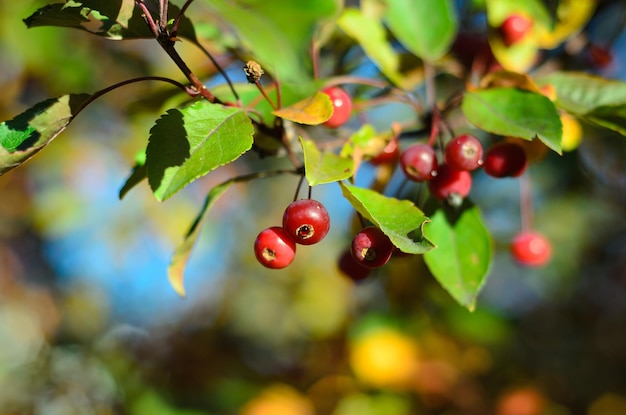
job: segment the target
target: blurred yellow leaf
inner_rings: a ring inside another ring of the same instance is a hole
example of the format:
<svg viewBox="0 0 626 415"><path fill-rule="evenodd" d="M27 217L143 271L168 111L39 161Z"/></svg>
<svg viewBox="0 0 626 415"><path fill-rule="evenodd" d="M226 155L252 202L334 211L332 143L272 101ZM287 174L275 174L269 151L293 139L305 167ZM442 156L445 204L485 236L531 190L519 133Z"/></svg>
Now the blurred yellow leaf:
<svg viewBox="0 0 626 415"><path fill-rule="evenodd" d="M535 31L535 36L538 47L545 49L552 49L556 47L568 38L579 32L591 17L596 6L596 0L563 0L559 2L556 14L556 21L554 26L551 30L546 26L538 26Z"/></svg>
<svg viewBox="0 0 626 415"><path fill-rule="evenodd" d="M333 112L333 106L329 97L326 93L318 92L316 94L290 106L273 111L273 115L301 124L312 125L322 124L330 118Z"/></svg>

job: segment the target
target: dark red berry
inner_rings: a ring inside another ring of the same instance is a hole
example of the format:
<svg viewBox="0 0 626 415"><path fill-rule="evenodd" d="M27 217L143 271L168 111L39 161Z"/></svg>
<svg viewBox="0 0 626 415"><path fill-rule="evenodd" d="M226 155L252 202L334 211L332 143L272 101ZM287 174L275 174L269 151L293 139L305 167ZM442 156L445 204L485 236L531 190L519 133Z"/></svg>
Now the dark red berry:
<svg viewBox="0 0 626 415"><path fill-rule="evenodd" d="M446 200L453 206L459 206L464 198L468 195L471 189L472 181L471 175L468 171L452 169L448 164L442 164L438 169L435 177L428 184L431 195L436 198Z"/></svg>
<svg viewBox="0 0 626 415"><path fill-rule="evenodd" d="M342 254L339 259L338 263L338 267L341 273L353 281L357 282L362 280L368 277L371 272L371 268L366 267L357 262L354 258L349 250L345 250Z"/></svg>
<svg viewBox="0 0 626 415"><path fill-rule="evenodd" d="M373 165L377 165L394 163L399 157L400 149L397 138L393 138L383 149L380 153L371 159L370 161Z"/></svg>
<svg viewBox="0 0 626 415"><path fill-rule="evenodd" d="M527 158L524 149L519 145L513 142L499 142L488 149L486 153L483 167L488 175L499 178L504 177L515 177L519 176L525 171L527 164Z"/></svg>
<svg viewBox="0 0 626 415"><path fill-rule="evenodd" d="M279 269L287 267L293 260L295 256L296 245L292 238L287 234L283 228L279 227L270 227L260 232L255 241L254 245L254 249L257 260L265 267L275 269Z"/></svg>
<svg viewBox="0 0 626 415"><path fill-rule="evenodd" d="M594 65L600 68L604 68L608 66L613 61L613 57L611 53L608 49L598 45L590 44L588 47L588 52L589 58Z"/></svg>
<svg viewBox="0 0 626 415"><path fill-rule="evenodd" d="M321 91L328 95L333 106L333 113L329 119L323 124L330 128L337 128L345 124L350 119L352 108L352 102L351 98L346 91L339 87L334 86L325 89Z"/></svg>
<svg viewBox="0 0 626 415"><path fill-rule="evenodd" d="M533 231L525 231L518 234L512 241L510 249L515 260L521 265L532 267L540 267L548 263L551 258L552 252L552 248L548 239L540 233Z"/></svg>
<svg viewBox="0 0 626 415"><path fill-rule="evenodd" d="M329 215L325 207L318 201L311 199L302 199L293 202L285 209L283 217L283 227L287 234L298 244L309 245L317 243L326 236L330 228L330 220Z"/></svg>
<svg viewBox="0 0 626 415"><path fill-rule="evenodd" d="M526 36L530 31L533 25L533 23L531 19L525 16L518 14L512 14L503 21L499 28L499 31L504 44L508 47L518 42Z"/></svg>
<svg viewBox="0 0 626 415"><path fill-rule="evenodd" d="M388 237L378 228L374 226L365 227L355 235L352 241L351 248L351 254L358 264L370 268L377 268L382 266L388 262L391 256L394 251L395 247Z"/></svg>
<svg viewBox="0 0 626 415"><path fill-rule="evenodd" d="M438 162L433 148L426 144L418 143L410 146L403 151L400 157L400 164L407 178L414 181L423 181L430 180L433 178L438 166Z"/></svg>
<svg viewBox="0 0 626 415"><path fill-rule="evenodd" d="M474 170L483 164L482 155L483 157L483 150L481 142L475 137L471 135L461 135L448 142L445 148L445 159L447 164L454 169L470 171Z"/></svg>

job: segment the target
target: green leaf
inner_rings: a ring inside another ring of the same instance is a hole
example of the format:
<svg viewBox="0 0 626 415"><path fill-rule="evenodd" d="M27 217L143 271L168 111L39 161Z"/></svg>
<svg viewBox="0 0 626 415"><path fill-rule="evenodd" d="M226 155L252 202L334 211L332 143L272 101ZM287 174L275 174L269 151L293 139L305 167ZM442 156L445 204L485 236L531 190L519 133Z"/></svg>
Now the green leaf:
<svg viewBox="0 0 626 415"><path fill-rule="evenodd" d="M425 262L431 272L437 280L451 295L454 299L471 311L475 308L476 299L486 280L490 265L493 249L492 241L477 207L473 206L465 206L453 217L440 209L431 217L432 222L427 228L427 236L437 245L437 249L431 250L424 255Z"/></svg>
<svg viewBox="0 0 626 415"><path fill-rule="evenodd" d="M216 10L219 16L229 22L236 31L243 45L263 67L266 71L276 75L283 82L307 82L311 80L310 61L310 49L314 31L318 24L323 20L331 18L337 11L338 7L336 0L302 0L295 2L291 0L257 1L241 0L213 0L207 4Z"/></svg>
<svg viewBox="0 0 626 415"><path fill-rule="evenodd" d="M457 26L457 20L454 6L450 0L434 0L426 1L404 0L385 0L387 8L385 18L389 28L407 50L419 57L431 61L441 58L448 50L455 37Z"/></svg>
<svg viewBox="0 0 626 415"><path fill-rule="evenodd" d="M611 106L599 107L582 117L586 120L595 124L612 130L626 137L626 105L621 105L623 106L615 107Z"/></svg>
<svg viewBox="0 0 626 415"><path fill-rule="evenodd" d="M362 216L380 229L389 237L393 244L403 252L414 254L421 254L432 250L435 246L424 234L424 225L431 221L411 202L407 200L401 200L383 195L373 190L340 183L343 195Z"/></svg>
<svg viewBox="0 0 626 415"><path fill-rule="evenodd" d="M364 52L381 71L386 76L397 85L401 86L404 80L402 75L399 70L400 64L400 57L393 49L387 38L384 26L380 20L364 14L358 9L351 8L344 10L338 21L339 27L349 36L356 40L364 50Z"/></svg>
<svg viewBox="0 0 626 415"><path fill-rule="evenodd" d="M122 187L119 192L119 198L120 200L134 187L142 181L147 178L147 169L145 164L146 156L145 151L141 151L143 152L137 154L135 164L132 169L131 173Z"/></svg>
<svg viewBox="0 0 626 415"><path fill-rule="evenodd" d="M491 133L507 136L511 136L531 140L537 137L549 147L560 154L561 150L562 127L559 115L554 104L546 97L540 94L513 88L491 88L466 93L463 100L462 109L468 120L477 127Z"/></svg>
<svg viewBox="0 0 626 415"><path fill-rule="evenodd" d="M311 186L339 181L346 179L352 176L353 172L353 162L351 159L342 157L330 152L320 152L314 141L300 137L300 141L303 149L306 177L309 184Z"/></svg>
<svg viewBox="0 0 626 415"><path fill-rule="evenodd" d="M253 140L252 135L254 130L251 121L241 109L212 104L205 101L200 101L191 106L183 109L171 109L158 120L150 131L151 135L146 152L146 164L149 183L157 199L161 201L170 197L189 183L222 165L232 162L251 148Z"/></svg>
<svg viewBox="0 0 626 415"><path fill-rule="evenodd" d="M297 123L309 125L315 125L322 124L330 118L333 112L333 105L328 95L321 92L316 92L316 94L292 105L273 111L273 115Z"/></svg>
<svg viewBox="0 0 626 415"><path fill-rule="evenodd" d="M585 115L593 111L602 107L620 107L626 105L626 82L614 80L610 80L588 74L575 72L556 72L540 78L536 80L538 85L551 85L555 88L557 97L556 102L557 106L573 114L580 115Z"/></svg>
<svg viewBox="0 0 626 415"><path fill-rule="evenodd" d="M134 0L85 0L81 1L69 0L64 4L57 3L44 6L23 21L29 28L47 26L65 27L83 30L96 35L115 40L126 39L148 38L155 37L142 17L142 12ZM178 36L196 40L195 32L192 23L187 17L183 17L179 27ZM153 16L158 16L158 1L154 0L144 1ZM170 3L168 10L168 15L170 19L174 18L179 14L180 8Z"/></svg>
<svg viewBox="0 0 626 415"><path fill-rule="evenodd" d="M47 100L37 104L11 120L0 123L0 175L18 166L33 156L61 133L73 119L76 114L83 108L83 104L91 97L86 94L73 94Z"/></svg>
<svg viewBox="0 0 626 415"><path fill-rule="evenodd" d="M240 180L237 178L233 178L222 183L212 188L207 195L200 211L186 234L182 243L176 248L168 267L168 280L175 291L182 297L186 295L183 282L184 278L184 272L193 248L200 233L201 225L205 214L211 207L226 191L233 184Z"/></svg>

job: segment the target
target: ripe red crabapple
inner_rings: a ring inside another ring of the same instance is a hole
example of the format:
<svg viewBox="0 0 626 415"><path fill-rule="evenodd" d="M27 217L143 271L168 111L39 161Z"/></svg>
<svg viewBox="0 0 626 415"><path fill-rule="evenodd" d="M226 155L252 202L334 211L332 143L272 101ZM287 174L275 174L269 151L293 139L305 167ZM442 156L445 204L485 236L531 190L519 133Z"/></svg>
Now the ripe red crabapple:
<svg viewBox="0 0 626 415"><path fill-rule="evenodd" d="M325 207L318 201L311 199L302 199L292 202L285 210L283 216L283 227L287 234L298 244L309 245L317 243L326 236L330 228L330 220L329 215Z"/></svg>
<svg viewBox="0 0 626 415"><path fill-rule="evenodd" d="M325 88L322 92L328 95L333 106L333 113L329 119L323 124L330 128L337 128L345 124L350 119L352 108L352 102L351 98L345 90L336 86Z"/></svg>
<svg viewBox="0 0 626 415"><path fill-rule="evenodd" d="M418 143L410 146L403 151L400 157L400 164L403 171L408 179L419 182L433 179L438 163L436 155L432 147L426 144Z"/></svg>
<svg viewBox="0 0 626 415"><path fill-rule="evenodd" d="M295 256L296 245L293 239L287 234L283 228L279 227L271 227L265 229L259 233L254 244L254 251L257 259L264 267L275 269L279 269L287 267L293 260Z"/></svg>
<svg viewBox="0 0 626 415"><path fill-rule="evenodd" d="M469 172L467 171L453 169L448 164L443 164L437 169L437 174L428 184L431 195L436 198L446 200L453 206L458 206L462 203L462 199L468 195L471 189L472 180Z"/></svg>
<svg viewBox="0 0 626 415"><path fill-rule="evenodd" d="M390 240L378 227L373 226L369 226L364 228L355 235L352 241L351 248L351 254L358 264L370 268L377 268L382 266L388 262L395 249L394 245Z"/></svg>
<svg viewBox="0 0 626 415"><path fill-rule="evenodd" d="M398 158L400 153L400 149L399 144L397 138L393 138L383 149L379 154L371 159L370 163L374 165L378 165L395 162Z"/></svg>
<svg viewBox="0 0 626 415"><path fill-rule="evenodd" d="M525 170L527 166L527 158L524 149L519 145L513 142L499 142L488 149L486 153L483 167L486 173L491 176L499 178L504 177L516 177L521 175Z"/></svg>
<svg viewBox="0 0 626 415"><path fill-rule="evenodd" d="M510 246L511 252L515 260L521 265L532 267L540 267L548 263L551 258L552 252L551 244L547 238L538 232L532 231L523 231L514 237Z"/></svg>
<svg viewBox="0 0 626 415"><path fill-rule="evenodd" d="M483 164L482 156L483 154L483 148L481 142L474 136L465 134L465 135L458 136L448 142L445 148L445 160L448 165L454 169L470 171L474 170Z"/></svg>
<svg viewBox="0 0 626 415"><path fill-rule="evenodd" d="M504 44L508 47L522 40L530 31L533 25L532 19L520 14L510 14L502 23L499 28L499 31Z"/></svg>

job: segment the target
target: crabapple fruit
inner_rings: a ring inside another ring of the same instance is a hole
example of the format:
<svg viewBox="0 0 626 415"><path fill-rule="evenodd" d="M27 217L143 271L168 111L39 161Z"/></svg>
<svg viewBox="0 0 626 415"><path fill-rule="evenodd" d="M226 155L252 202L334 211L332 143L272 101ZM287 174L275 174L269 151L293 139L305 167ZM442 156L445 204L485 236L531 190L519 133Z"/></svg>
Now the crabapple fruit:
<svg viewBox="0 0 626 415"><path fill-rule="evenodd" d="M419 182L433 179L438 163L436 155L432 147L426 144L418 143L410 146L403 151L400 157L400 164L403 171L408 179Z"/></svg>
<svg viewBox="0 0 626 415"><path fill-rule="evenodd" d="M508 47L520 41L531 31L533 24L532 20L528 17L520 14L510 14L502 23L499 28L499 32L502 38L504 44Z"/></svg>
<svg viewBox="0 0 626 415"><path fill-rule="evenodd" d="M326 126L330 128L337 128L345 124L350 119L352 108L352 99L345 90L336 86L325 88L322 92L328 95L331 101L333 108L333 112L331 116L324 124Z"/></svg>
<svg viewBox="0 0 626 415"><path fill-rule="evenodd" d="M548 263L551 258L552 252L552 246L548 239L543 235L534 231L523 231L514 237L511 243L510 249L514 259L521 265L532 267L540 267Z"/></svg>
<svg viewBox="0 0 626 415"><path fill-rule="evenodd" d="M295 256L296 246L295 242L285 231L282 227L274 227L267 228L260 232L255 241L254 246L254 250L257 260L264 266L268 268L277 269L285 268L292 262Z"/></svg>
<svg viewBox="0 0 626 415"><path fill-rule="evenodd" d="M311 245L316 243L323 239L327 234L330 228L330 217L325 207L318 201L311 199L303 199L292 202L285 210L283 216L283 228L286 232L296 243L304 245Z"/></svg>
<svg viewBox="0 0 626 415"><path fill-rule="evenodd" d="M491 176L496 178L507 177L518 177L524 172L527 166L527 157L523 147L513 142L508 141L497 143L489 148L486 153L483 167L486 173Z"/></svg>
<svg viewBox="0 0 626 415"><path fill-rule="evenodd" d="M384 234L380 228L373 226L369 226L360 230L354 237L351 244L351 254L358 264L370 268L377 268L382 266L388 262L394 252L395 247L387 235Z"/></svg>
<svg viewBox="0 0 626 415"><path fill-rule="evenodd" d="M468 195L471 189L472 181L471 174L467 171L454 169L447 164L442 164L438 169L435 177L428 184L431 195L436 198L446 200L453 206L458 206L462 203L462 199Z"/></svg>
<svg viewBox="0 0 626 415"><path fill-rule="evenodd" d="M453 168L459 170L471 171L474 170L483 164L482 156L483 154L483 148L481 143L475 136L465 134L454 138L448 142L445 148L445 160L448 165Z"/></svg>

